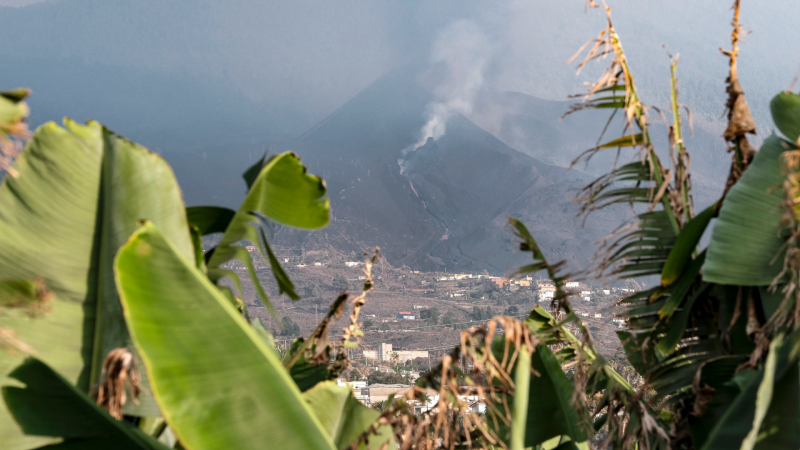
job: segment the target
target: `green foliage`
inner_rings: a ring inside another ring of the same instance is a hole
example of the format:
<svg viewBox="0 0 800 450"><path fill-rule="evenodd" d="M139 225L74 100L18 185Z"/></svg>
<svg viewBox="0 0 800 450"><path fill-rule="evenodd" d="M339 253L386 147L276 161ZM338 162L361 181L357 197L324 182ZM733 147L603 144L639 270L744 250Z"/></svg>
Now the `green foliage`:
<svg viewBox="0 0 800 450"><path fill-rule="evenodd" d="M439 319L441 315L439 308L434 306L429 308L420 310L420 319L424 320L430 324L437 324Z"/></svg>
<svg viewBox="0 0 800 450"><path fill-rule="evenodd" d="M724 284L754 286L765 286L770 284L783 269L783 257L785 237L780 235L781 221L784 214L782 207L783 193L780 188L785 179L781 171L781 158L783 153L794 148L792 144L775 136L767 138L747 170L738 182L731 188L720 209L718 219L713 231L706 261L703 267L703 281Z"/></svg>
<svg viewBox="0 0 800 450"><path fill-rule="evenodd" d="M442 324L446 326L453 326L453 324L457 323L463 320L461 316L455 312L457 311L451 309L446 312L442 317Z"/></svg>
<svg viewBox="0 0 800 450"><path fill-rule="evenodd" d="M2 390L4 400L16 421L27 435L65 438L62 443L46 446L52 450L75 448L87 449L158 450L166 450L166 447L136 428L127 425L113 418L83 393L41 361L30 357L8 375L24 384L24 387L5 386Z"/></svg>
<svg viewBox="0 0 800 450"><path fill-rule="evenodd" d="M795 143L800 135L800 95L786 91L780 93L773 98L770 104L770 110L776 126L785 137Z"/></svg>
<svg viewBox="0 0 800 450"><path fill-rule="evenodd" d="M289 373L292 379L300 390L304 392L321 382L330 380L334 378L327 364L315 364L307 359L308 352L300 352L297 360L289 369ZM287 355L297 355L306 339L302 337L294 340ZM322 351L328 360L330 353L328 349ZM311 344L312 348L316 344ZM316 350L315 346L312 350Z"/></svg>
<svg viewBox="0 0 800 450"><path fill-rule="evenodd" d="M270 219L295 228L316 229L327 225L330 207L328 199L324 198L327 189L321 179L308 173L298 157L293 152L286 152L269 158L265 157L245 172L244 177L249 189L247 196L237 212L224 211L213 207L196 207L189 211L198 229L212 232L225 230L219 244L207 253L208 274L215 281L228 277L232 278L235 284L240 285L238 277L235 273L222 269L221 265L236 259L245 265L260 298L267 308L273 308L258 278L250 256L244 247L235 244L245 240L255 244L263 257L269 264L278 285L280 293L284 293L294 300L300 299L294 290L294 285L280 265L267 240ZM226 225L225 219L230 219Z"/></svg>
<svg viewBox="0 0 800 450"><path fill-rule="evenodd" d="M298 336L300 333L300 328L289 316L284 316L281 320L281 330L280 335L285 336Z"/></svg>
<svg viewBox="0 0 800 450"><path fill-rule="evenodd" d="M378 419L380 415L377 411L364 406L351 395L350 388L343 386L338 386L335 382L330 381L320 383L303 395L304 399L315 413L323 428L334 443L335 447L340 450L351 448L351 444L367 431ZM391 427L381 426L378 435L369 441L371 448L378 449L391 439Z"/></svg>
<svg viewBox="0 0 800 450"><path fill-rule="evenodd" d="M194 254L180 191L171 169L161 157L111 132L95 121L82 125L66 119L62 128L51 122L43 125L37 130L14 165L18 177L6 176L0 189L0 279L30 282L39 279L52 295L48 313L33 321L25 310L7 311L0 319L0 326L14 330L21 341L32 347L40 358L85 392L99 380L102 362L109 350L131 345L114 284L112 261L117 250L137 227L139 219L146 218L157 223L184 256L193 258ZM0 412L0 437L10 443L20 435L3 408ZM0 351L0 368L5 374L22 361L23 355ZM140 405L128 404L126 411L159 415L152 398L144 398Z"/></svg>
<svg viewBox="0 0 800 450"><path fill-rule="evenodd" d="M372 371L367 377L367 381L368 385L379 384L410 384L408 378L394 372L388 372Z"/></svg>
<svg viewBox="0 0 800 450"><path fill-rule="evenodd" d="M525 412L522 416L524 443L525 448L539 445L554 437L565 435L577 442L584 442L587 438L581 428L583 421L588 421L588 418L580 418L570 399L574 394L574 388L570 380L562 370L559 361L547 346L540 344L526 362L523 358L508 371L518 376L523 372L521 364L528 366L533 370L535 375L527 376L526 389L522 392L518 391L512 396L505 398L516 414L518 400L524 399ZM498 339L493 344L492 350L496 359L502 360L504 340ZM508 435L507 427L503 422L498 422L499 436ZM514 435L514 424L520 422L512 421L511 428L512 443Z"/></svg>
<svg viewBox="0 0 800 450"><path fill-rule="evenodd" d="M168 422L186 446L195 449L228 447L253 448L266 441L278 447L332 448L331 439L322 428L287 372L283 368L274 350L269 348L232 305L190 260L179 253L154 224L148 222L136 232L120 251L115 262L116 279L129 328L150 374L152 390ZM248 360L249 364L235 363Z"/></svg>
<svg viewBox="0 0 800 450"><path fill-rule="evenodd" d="M364 379L362 375L357 370L353 370L351 371L350 372L349 381L360 381Z"/></svg>

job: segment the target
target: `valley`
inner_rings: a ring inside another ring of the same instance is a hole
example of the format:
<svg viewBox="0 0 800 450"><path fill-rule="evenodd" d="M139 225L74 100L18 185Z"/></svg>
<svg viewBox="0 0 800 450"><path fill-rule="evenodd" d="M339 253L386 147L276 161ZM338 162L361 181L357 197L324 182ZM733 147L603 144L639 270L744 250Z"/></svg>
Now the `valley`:
<svg viewBox="0 0 800 450"><path fill-rule="evenodd" d="M461 330L484 323L486 319L496 315L509 315L523 320L535 306L550 309L550 299L546 298L547 282L540 278L521 279L520 284L508 283L502 274L480 273L424 272L408 266L394 267L384 259L379 259L373 269L374 285L360 314L365 333L358 348L352 351L351 356L357 363L363 359L363 351L374 350L381 343L391 343L395 350L428 350L432 361L437 360L459 343ZM289 346L294 338L309 335L320 321L339 292L336 278L346 280L349 292L359 292L364 280L363 265L351 266L362 258L333 251L310 251L299 257L289 248L277 247L275 251L281 261L290 260L282 265L292 280L301 299L293 302L288 297L280 295L271 272L255 251L251 251L259 278L278 313L298 326L293 330L281 330L276 320L261 303L243 267L231 266L240 276L244 289L244 298L251 318L258 318L267 329L274 333L276 342L284 346ZM597 346L611 358L619 351L620 343L614 332L619 327L615 303L629 289L638 288L631 280L624 284L625 288L581 285L570 289L575 295L571 298L578 313L592 332ZM349 319L346 315L330 326L330 338L334 343ZM413 320L397 318L400 312L411 313Z"/></svg>

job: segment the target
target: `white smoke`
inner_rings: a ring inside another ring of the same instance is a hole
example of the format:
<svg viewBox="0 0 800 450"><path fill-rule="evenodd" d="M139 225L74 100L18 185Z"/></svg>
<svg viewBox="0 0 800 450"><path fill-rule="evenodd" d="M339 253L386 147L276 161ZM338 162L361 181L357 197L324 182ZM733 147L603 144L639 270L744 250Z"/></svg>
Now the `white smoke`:
<svg viewBox="0 0 800 450"><path fill-rule="evenodd" d="M471 114L476 95L484 84L484 72L492 54L492 48L487 37L476 23L467 19L460 19L450 23L446 28L439 32L434 40L429 58L429 74L436 79L433 91L434 100L426 106L427 121L420 131L418 141L402 150L402 156L398 161L403 173L405 157L425 144L429 138L437 140L446 134L447 121L455 114Z"/></svg>

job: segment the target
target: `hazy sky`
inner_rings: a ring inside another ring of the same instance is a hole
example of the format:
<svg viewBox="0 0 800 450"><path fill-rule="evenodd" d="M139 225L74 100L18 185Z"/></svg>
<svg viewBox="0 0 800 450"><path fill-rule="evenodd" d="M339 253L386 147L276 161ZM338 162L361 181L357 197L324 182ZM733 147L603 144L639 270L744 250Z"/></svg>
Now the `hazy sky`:
<svg viewBox="0 0 800 450"><path fill-rule="evenodd" d="M448 66L440 80L432 81L433 89L446 89L447 80L463 81L480 64L471 93L485 89L517 91L549 99L562 99L581 90L584 82L592 78L592 69L578 76L565 60L585 41L596 36L605 24L601 10L584 11L585 0L500 0L491 2L470 0L423 1L419 0L309 0L289 2L270 0L52 0L24 8L0 11L0 41L20 43L2 51L41 58L80 58L83 62L214 78L234 87L253 101L290 107L307 115L309 122L321 119L386 72L410 62L432 67ZM665 102L668 83L668 59L661 45L680 56L681 95L699 118L712 121L721 117L726 61L716 49L729 46L730 0L607 0L646 101L657 104ZM756 113L764 116L769 98L789 83L800 64L800 51L794 43L800 42L800 5L795 0L743 1L742 21L752 32L742 44L741 78ZM437 50L436 44L460 22L459 35ZM1 5L36 3L31 0L0 0Z"/></svg>
<svg viewBox="0 0 800 450"><path fill-rule="evenodd" d="M0 0L0 6L11 6L15 7L24 6L40 2L44 0Z"/></svg>

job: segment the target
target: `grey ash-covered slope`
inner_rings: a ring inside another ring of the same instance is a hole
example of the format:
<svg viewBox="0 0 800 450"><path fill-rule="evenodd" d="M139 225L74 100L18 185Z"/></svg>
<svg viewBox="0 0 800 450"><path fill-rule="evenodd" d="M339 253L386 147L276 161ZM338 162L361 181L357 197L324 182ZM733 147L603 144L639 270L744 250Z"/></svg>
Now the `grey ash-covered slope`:
<svg viewBox="0 0 800 450"><path fill-rule="evenodd" d="M578 189L590 180L585 174L545 163L513 149L463 116L457 115L449 120L446 135L403 156L403 150L416 141L425 119L425 107L431 99L407 71L399 71L383 77L297 140L286 145L300 154L311 171L321 175L327 181L332 205L333 219L329 228L312 233L281 230L276 237L283 245L332 246L347 251L380 246L392 265L407 264L418 268L460 271L505 271L520 265L531 256L517 251L516 240L507 224L510 216L524 220L550 257L584 265L593 255L593 242L606 235L620 220L605 212L589 218L586 227L581 227L575 215L577 208L570 203ZM403 158L403 172L398 162Z"/></svg>

